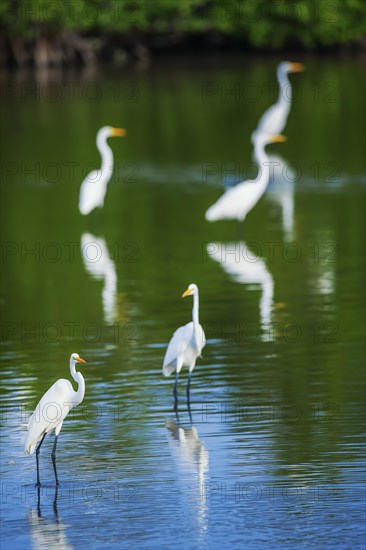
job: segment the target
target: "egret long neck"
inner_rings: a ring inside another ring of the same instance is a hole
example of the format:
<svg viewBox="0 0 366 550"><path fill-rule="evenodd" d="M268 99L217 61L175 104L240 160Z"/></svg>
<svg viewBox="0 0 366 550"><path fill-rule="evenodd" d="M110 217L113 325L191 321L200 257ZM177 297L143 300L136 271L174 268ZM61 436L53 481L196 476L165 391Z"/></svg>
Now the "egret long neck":
<svg viewBox="0 0 366 550"><path fill-rule="evenodd" d="M257 180L256 184L258 191L263 190L266 188L271 177L273 177L273 173L274 167L276 163L271 162L265 150L266 143L262 140L257 139L255 143L254 152L254 157L258 165L258 171Z"/></svg>
<svg viewBox="0 0 366 550"><path fill-rule="evenodd" d="M75 393L75 400L79 403L81 403L84 397L85 393L85 382L83 377L81 373L76 371L75 367L75 363L72 359L70 362L70 371L73 378L77 383L78 384L78 388L76 392Z"/></svg>
<svg viewBox="0 0 366 550"><path fill-rule="evenodd" d="M97 141L97 146L101 156L102 163L101 168L102 172L112 172L113 166L113 154L111 149L107 143L107 138L104 136L98 136Z"/></svg>
<svg viewBox="0 0 366 550"><path fill-rule="evenodd" d="M193 301L192 318L194 326L196 329L199 325L199 299L198 292L196 292L193 296Z"/></svg>
<svg viewBox="0 0 366 550"><path fill-rule="evenodd" d="M281 72L278 76L279 89L279 93L277 103L281 105L283 109L289 111L290 109L292 97L292 88L286 72Z"/></svg>
<svg viewBox="0 0 366 550"><path fill-rule="evenodd" d="M269 164L269 159L267 154L265 150L265 146L266 144L263 140L259 139L255 139L254 150L254 157L258 165L259 170L262 171L266 169L268 164Z"/></svg>

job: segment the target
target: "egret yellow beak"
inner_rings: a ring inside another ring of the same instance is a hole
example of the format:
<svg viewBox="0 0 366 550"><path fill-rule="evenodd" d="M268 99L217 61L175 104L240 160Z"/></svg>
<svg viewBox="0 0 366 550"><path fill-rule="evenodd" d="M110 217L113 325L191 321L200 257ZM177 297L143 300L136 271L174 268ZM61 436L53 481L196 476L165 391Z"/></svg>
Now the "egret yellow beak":
<svg viewBox="0 0 366 550"><path fill-rule="evenodd" d="M112 128L111 132L111 136L116 137L122 137L126 135L127 131L125 129L121 128Z"/></svg>
<svg viewBox="0 0 366 550"><path fill-rule="evenodd" d="M188 289L186 289L182 295L182 298L186 297L192 294L192 290Z"/></svg>
<svg viewBox="0 0 366 550"><path fill-rule="evenodd" d="M291 72L301 72L305 70L305 68L304 64L296 62L295 63L291 63Z"/></svg>
<svg viewBox="0 0 366 550"><path fill-rule="evenodd" d="M270 143L276 143L285 142L287 139L287 137L279 134L280 135L277 135L271 136L270 141Z"/></svg>
<svg viewBox="0 0 366 550"><path fill-rule="evenodd" d="M76 361L82 363L86 363L86 361L80 357L77 359L76 360Z"/></svg>

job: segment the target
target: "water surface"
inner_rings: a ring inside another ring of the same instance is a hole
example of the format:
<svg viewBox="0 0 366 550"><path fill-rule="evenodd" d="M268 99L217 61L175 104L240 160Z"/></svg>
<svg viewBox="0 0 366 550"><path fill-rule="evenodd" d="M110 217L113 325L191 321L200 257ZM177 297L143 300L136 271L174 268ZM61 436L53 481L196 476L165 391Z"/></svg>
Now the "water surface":
<svg viewBox="0 0 366 550"><path fill-rule="evenodd" d="M305 73L291 77L295 99L286 129L287 143L268 147L286 176L275 184L247 218L240 234L235 222L206 223L203 213L223 193L224 181L255 173L249 137L262 113L275 99L274 75L277 59L224 59L207 57L163 63L143 71L110 70L6 75L7 94L2 109L3 163L2 192L3 275L2 298L2 524L3 548L130 548L222 548L226 546L253 548L362 547L364 534L363 438L364 428L364 291L365 269L364 226L364 79L361 62L307 59ZM43 392L59 377L69 377L68 357L74 351L87 359L85 400L65 422L59 439L58 466L61 485L56 495L51 462L51 439L46 439L41 452L41 492L37 495L35 458L23 455L22 441L27 419ZM160 368L171 333L191 318L191 299L181 300L180 295L191 281L200 287L200 319L209 340L192 378L192 423L185 404L185 372L179 384L179 418L173 414L172 379L163 379ZM127 138L110 140L116 164L103 212L89 220L81 217L77 209L78 188L85 174L99 164L95 133L105 123L128 128Z"/></svg>

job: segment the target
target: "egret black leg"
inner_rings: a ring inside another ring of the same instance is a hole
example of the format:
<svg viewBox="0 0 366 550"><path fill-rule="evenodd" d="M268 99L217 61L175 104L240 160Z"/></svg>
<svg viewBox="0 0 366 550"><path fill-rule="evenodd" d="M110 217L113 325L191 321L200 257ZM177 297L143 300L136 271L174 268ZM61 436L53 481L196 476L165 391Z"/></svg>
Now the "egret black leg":
<svg viewBox="0 0 366 550"><path fill-rule="evenodd" d="M188 377L187 390L186 389L187 396L187 400L188 406L190 409L190 392L191 376L191 372L190 371Z"/></svg>
<svg viewBox="0 0 366 550"><path fill-rule="evenodd" d="M55 436L54 444L53 447L52 454L51 454L54 472L56 482L56 486L60 485L59 484L58 475L57 477L56 458L56 448L57 444L58 436Z"/></svg>
<svg viewBox="0 0 366 550"><path fill-rule="evenodd" d="M40 487L41 483L40 485L39 467L39 460L40 448L43 442L46 435L46 433L44 433L44 434L36 449L36 457L37 475L37 480L36 487Z"/></svg>
<svg viewBox="0 0 366 550"><path fill-rule="evenodd" d="M187 403L188 411L191 423L193 423L192 415L191 411L190 400L190 393L191 375L191 371L190 371L188 376L187 391L186 389L187 397Z"/></svg>
<svg viewBox="0 0 366 550"><path fill-rule="evenodd" d="M178 405L177 384L178 385L179 374L180 373L176 372L176 376L175 383L173 391L174 398L175 400L174 407L174 411L177 411Z"/></svg>

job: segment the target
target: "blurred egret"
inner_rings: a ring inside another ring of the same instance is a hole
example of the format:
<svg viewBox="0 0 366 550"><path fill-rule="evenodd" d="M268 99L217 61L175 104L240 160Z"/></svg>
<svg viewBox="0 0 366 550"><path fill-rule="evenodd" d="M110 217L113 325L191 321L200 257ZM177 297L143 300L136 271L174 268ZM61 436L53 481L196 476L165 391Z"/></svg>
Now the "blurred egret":
<svg viewBox="0 0 366 550"><path fill-rule="evenodd" d="M176 376L173 394L175 399L174 409L177 410L177 387L179 374L183 366L189 367L189 375L187 387L187 395L188 407L190 400L190 390L191 374L195 366L197 358L201 353L206 343L205 335L202 327L199 322L199 292L196 284L190 284L186 290L182 295L182 298L193 295L192 321L177 329L170 341L165 356L163 364L163 372L164 376L169 376L172 372L176 371Z"/></svg>
<svg viewBox="0 0 366 550"><path fill-rule="evenodd" d="M260 134L255 141L255 157L258 163L259 174L255 180L247 180L236 185L225 192L207 211L205 216L208 221L215 221L223 219L236 219L241 222L257 203L264 193L268 184L271 172L271 165L265 150L265 146L269 143L282 142L286 140L285 136Z"/></svg>
<svg viewBox="0 0 366 550"><path fill-rule="evenodd" d="M107 143L108 137L121 137L126 135L126 130L119 128L115 128L108 126L101 128L98 132L96 141L97 147L101 155L102 163L101 169L90 172L81 184L79 199L79 209L82 215L87 215L97 207L103 207L105 197L108 183L111 179L113 167L113 153Z"/></svg>
<svg viewBox="0 0 366 550"><path fill-rule="evenodd" d="M84 379L81 373L76 371L75 367L76 363L86 363L77 353L73 353L70 357L70 371L73 378L78 383L78 388L76 392L68 379L59 379L48 389L39 402L35 410L29 419L24 449L27 454L32 454L36 447L37 482L36 486L40 487L39 466L39 458L40 448L47 434L55 430L55 438L52 453L52 460L56 484L59 485L56 466L56 448L58 436L61 430L64 419L71 410L82 402L85 394L85 384Z"/></svg>
<svg viewBox="0 0 366 550"><path fill-rule="evenodd" d="M265 134L269 136L281 134L285 127L290 109L292 97L292 90L290 82L288 78L288 73L300 72L306 69L302 63L285 62L280 63L277 68L277 76L279 87L279 94L277 102L268 109L265 112L260 119L256 129L252 135L252 140L254 144L255 137L259 134Z"/></svg>

